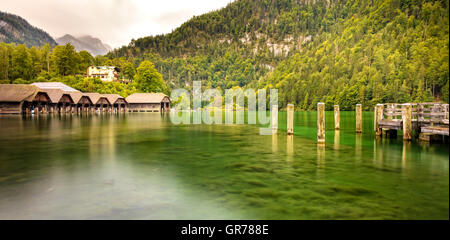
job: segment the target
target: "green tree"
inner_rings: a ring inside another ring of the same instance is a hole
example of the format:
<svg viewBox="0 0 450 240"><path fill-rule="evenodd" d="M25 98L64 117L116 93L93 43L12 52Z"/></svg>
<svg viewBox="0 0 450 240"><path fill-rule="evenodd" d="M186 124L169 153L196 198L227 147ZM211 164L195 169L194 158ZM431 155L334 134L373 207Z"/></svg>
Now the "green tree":
<svg viewBox="0 0 450 240"><path fill-rule="evenodd" d="M168 88L164 81L163 82L162 76L155 68L152 62L148 61L143 61L137 69L137 73L134 77L134 83L138 91L145 92L163 92L168 93Z"/></svg>
<svg viewBox="0 0 450 240"><path fill-rule="evenodd" d="M15 79L20 78L27 80L30 80L32 76L32 58L30 52L24 44L19 44L14 50L12 54L12 74L11 79Z"/></svg>
<svg viewBox="0 0 450 240"><path fill-rule="evenodd" d="M60 46L56 46L53 50L52 55L52 60L56 73L60 75L65 76L77 73L78 71L79 57L76 51L75 50L74 46L68 43L68 44Z"/></svg>
<svg viewBox="0 0 450 240"><path fill-rule="evenodd" d="M84 50L78 53L80 58L79 69L79 73L82 73L86 72L88 67L92 65L93 65L94 61L94 57L88 52Z"/></svg>

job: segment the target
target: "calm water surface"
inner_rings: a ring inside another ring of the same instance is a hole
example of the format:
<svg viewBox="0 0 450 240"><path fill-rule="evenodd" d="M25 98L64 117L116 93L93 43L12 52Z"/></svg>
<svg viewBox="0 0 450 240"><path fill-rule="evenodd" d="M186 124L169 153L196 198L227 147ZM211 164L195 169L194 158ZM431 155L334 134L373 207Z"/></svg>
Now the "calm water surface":
<svg viewBox="0 0 450 240"><path fill-rule="evenodd" d="M376 139L373 132L373 113L364 113L364 131L362 135L355 135L354 112L341 112L341 131L333 131L333 112L327 112L326 146L322 147L316 145L316 112L298 112L295 116L295 136L286 136L286 113L279 112L280 134L273 136L259 136L259 125L172 125L168 116L155 113L139 113L122 115L64 116L42 116L36 117L0 116L0 219L449 219L449 144L403 143L400 134L398 139Z"/></svg>

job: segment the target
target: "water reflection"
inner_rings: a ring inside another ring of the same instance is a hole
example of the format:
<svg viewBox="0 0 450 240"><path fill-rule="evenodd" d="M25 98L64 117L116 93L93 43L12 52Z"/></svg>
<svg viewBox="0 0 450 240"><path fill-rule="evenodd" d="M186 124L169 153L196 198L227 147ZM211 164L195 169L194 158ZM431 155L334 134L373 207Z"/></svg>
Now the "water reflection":
<svg viewBox="0 0 450 240"><path fill-rule="evenodd" d="M292 161L293 160L294 150L294 136L292 135L287 135L286 151L287 155L287 159L288 161Z"/></svg>
<svg viewBox="0 0 450 240"><path fill-rule="evenodd" d="M411 144L411 142L409 141L405 141L403 142L402 153L402 167L403 173L405 173L408 167L407 164L408 158L410 158Z"/></svg>
<svg viewBox="0 0 450 240"><path fill-rule="evenodd" d="M317 172L318 176L320 176L324 173L325 169L325 150L326 148L324 144L317 144Z"/></svg>
<svg viewBox="0 0 450 240"><path fill-rule="evenodd" d="M361 163L362 159L362 134L358 133L360 134L355 134L355 154L357 163Z"/></svg>
<svg viewBox="0 0 450 240"><path fill-rule="evenodd" d="M276 153L278 150L278 135L276 134L272 134L272 153Z"/></svg>
<svg viewBox="0 0 450 240"><path fill-rule="evenodd" d="M334 132L334 145L316 145L316 113L298 113L298 124L306 124L297 128L296 137L283 134L260 137L258 125L173 125L165 115L154 113L115 115L106 114L75 116L4 117L0 121L0 218L65 219L230 219L366 219L371 218L396 219L407 218L411 219L448 218L448 147L434 144L424 148L414 142L406 143L392 139L373 138L370 133L354 136L354 118L347 118L343 111L341 130Z"/></svg>
<svg viewBox="0 0 450 240"><path fill-rule="evenodd" d="M339 130L335 130L334 135L334 148L335 150L339 150L340 140L340 132Z"/></svg>

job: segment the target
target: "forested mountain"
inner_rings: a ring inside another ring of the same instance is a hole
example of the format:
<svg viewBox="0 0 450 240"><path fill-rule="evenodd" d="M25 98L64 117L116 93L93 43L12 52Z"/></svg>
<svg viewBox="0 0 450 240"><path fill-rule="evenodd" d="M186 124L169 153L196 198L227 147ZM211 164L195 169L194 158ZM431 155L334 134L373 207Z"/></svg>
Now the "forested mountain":
<svg viewBox="0 0 450 240"><path fill-rule="evenodd" d="M47 43L51 45L51 46L55 46L56 44L55 40L46 32L29 24L26 20L16 15L3 12L0 11L0 42L23 44L29 47L34 46L42 46Z"/></svg>
<svg viewBox="0 0 450 240"><path fill-rule="evenodd" d="M69 43L75 47L76 51L82 51L84 50L88 51L91 55L95 56L100 55L104 55L113 49L109 46L110 45L105 44L99 39L88 35L79 37L75 37L69 34L68 34L56 39L56 41L59 45L64 45L68 43Z"/></svg>
<svg viewBox="0 0 450 240"><path fill-rule="evenodd" d="M129 45L115 50L107 55L110 59L124 57L136 64L145 59L152 61L172 87L190 87L192 80L203 80L203 85L222 89L235 86L274 87L279 88L281 107L291 102L301 109L313 109L318 101L326 102L328 109L334 104L340 104L343 109L352 109L355 103L361 103L368 109L378 102L398 102L444 100L448 102L448 58L449 35L448 0L411 0L407 1L395 0L237 0L222 9L194 17L169 34L147 37L131 41Z"/></svg>

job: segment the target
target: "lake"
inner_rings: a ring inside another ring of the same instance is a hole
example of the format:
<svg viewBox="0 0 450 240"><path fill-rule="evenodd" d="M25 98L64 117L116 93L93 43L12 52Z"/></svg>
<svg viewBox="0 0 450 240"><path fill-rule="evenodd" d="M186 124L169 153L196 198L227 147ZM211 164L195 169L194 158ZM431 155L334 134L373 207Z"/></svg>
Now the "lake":
<svg viewBox="0 0 450 240"><path fill-rule="evenodd" d="M295 112L294 136L286 136L286 112L279 112L279 134L271 136L259 136L259 125L173 125L167 115L156 113L134 113L115 115L110 114L81 116L71 115L55 116L0 116L0 219L449 219L449 144L435 143L403 142L399 133L398 139L376 139L373 129L373 113L364 112L363 134L355 134L355 112L341 112L341 131L335 132L333 128L333 112L326 112L326 146L316 145L316 112Z"/></svg>

